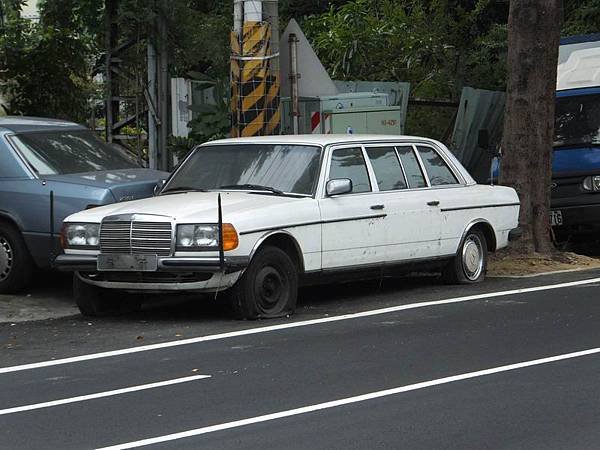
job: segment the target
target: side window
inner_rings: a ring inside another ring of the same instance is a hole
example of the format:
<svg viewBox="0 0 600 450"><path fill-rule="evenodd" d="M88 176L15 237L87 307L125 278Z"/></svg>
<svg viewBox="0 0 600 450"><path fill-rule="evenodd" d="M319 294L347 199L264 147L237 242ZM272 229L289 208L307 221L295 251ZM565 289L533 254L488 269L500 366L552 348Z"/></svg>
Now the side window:
<svg viewBox="0 0 600 450"><path fill-rule="evenodd" d="M407 188L407 184L400 165L395 149L392 147L371 147L366 149L369 158L373 167L378 185L380 191L387 191Z"/></svg>
<svg viewBox="0 0 600 450"><path fill-rule="evenodd" d="M352 180L353 189L351 193L369 192L371 189L368 173L361 148L345 148L343 149L337 149L333 151L329 176L329 179L348 178Z"/></svg>
<svg viewBox="0 0 600 450"><path fill-rule="evenodd" d="M413 150L413 146L403 146L396 148L406 175L408 182L409 188L421 188L427 186L425 179Z"/></svg>
<svg viewBox="0 0 600 450"><path fill-rule="evenodd" d="M458 181L446 163L432 147L419 146L417 147L432 186L447 185L458 184Z"/></svg>

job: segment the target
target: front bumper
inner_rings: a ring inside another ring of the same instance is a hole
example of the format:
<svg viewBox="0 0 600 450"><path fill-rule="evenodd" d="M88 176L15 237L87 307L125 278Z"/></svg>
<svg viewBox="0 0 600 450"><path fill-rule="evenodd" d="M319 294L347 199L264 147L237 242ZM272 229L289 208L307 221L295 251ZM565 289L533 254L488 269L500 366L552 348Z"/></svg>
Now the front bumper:
<svg viewBox="0 0 600 450"><path fill-rule="evenodd" d="M588 204L584 205L564 206L552 205L552 210L558 210L562 212L563 224L558 226L553 227L554 232L559 240L565 239L570 237L583 236L587 236L600 232L600 204Z"/></svg>
<svg viewBox="0 0 600 450"><path fill-rule="evenodd" d="M215 273L219 272L230 273L242 270L246 268L249 262L249 257L241 256L226 256L222 263L219 257L205 257L201 258L181 257L166 257L158 259L158 272L204 272ZM97 272L97 255L81 255L63 254L56 258L54 263L55 267L62 271Z"/></svg>
<svg viewBox="0 0 600 450"><path fill-rule="evenodd" d="M55 261L55 267L62 271L73 271L82 281L99 287L137 291L199 291L212 292L229 288L236 282L249 262L249 257L237 256L228 256L222 261L217 257L169 257L159 258L157 271L149 272L140 272L130 271L126 272L104 271L97 271L97 255L80 255L64 254L57 257Z"/></svg>

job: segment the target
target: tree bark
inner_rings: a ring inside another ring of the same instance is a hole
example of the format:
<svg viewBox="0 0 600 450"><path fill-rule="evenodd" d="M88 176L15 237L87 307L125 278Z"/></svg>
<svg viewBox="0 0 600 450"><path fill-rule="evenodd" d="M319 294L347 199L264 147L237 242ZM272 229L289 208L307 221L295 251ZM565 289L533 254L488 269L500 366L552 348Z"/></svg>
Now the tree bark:
<svg viewBox="0 0 600 450"><path fill-rule="evenodd" d="M507 96L503 140L503 157L501 175L502 184L510 185L517 190L521 203L519 222L523 230L522 239L515 244L520 252L533 252L550 253L553 249L550 233L549 215L556 84L558 52L562 14L562 0L510 0L509 20Z"/></svg>

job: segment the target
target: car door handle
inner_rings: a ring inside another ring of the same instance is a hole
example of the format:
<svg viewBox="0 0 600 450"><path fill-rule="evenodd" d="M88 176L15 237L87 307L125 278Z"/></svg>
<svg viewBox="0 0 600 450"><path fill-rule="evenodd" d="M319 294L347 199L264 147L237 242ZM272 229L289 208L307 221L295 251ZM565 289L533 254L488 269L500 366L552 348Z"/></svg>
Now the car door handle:
<svg viewBox="0 0 600 450"><path fill-rule="evenodd" d="M377 205L372 205L371 204L370 209L375 210L381 210L385 208L385 206L381 204Z"/></svg>
<svg viewBox="0 0 600 450"><path fill-rule="evenodd" d="M427 204L427 205L432 206L437 206L441 203L438 201L429 201Z"/></svg>

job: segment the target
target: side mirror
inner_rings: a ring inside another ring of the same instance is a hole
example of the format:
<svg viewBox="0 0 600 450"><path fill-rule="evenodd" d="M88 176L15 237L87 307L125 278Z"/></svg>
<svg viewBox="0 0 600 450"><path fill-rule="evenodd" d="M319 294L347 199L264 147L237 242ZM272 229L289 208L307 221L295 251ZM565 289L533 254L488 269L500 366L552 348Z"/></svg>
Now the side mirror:
<svg viewBox="0 0 600 450"><path fill-rule="evenodd" d="M156 196L162 191L162 190L166 182L165 178L161 180L159 180L157 184L155 186L153 192L155 197Z"/></svg>
<svg viewBox="0 0 600 450"><path fill-rule="evenodd" d="M329 196L345 194L352 192L353 187L351 179L345 178L341 178L339 179L333 179L328 181L326 185L326 194Z"/></svg>

